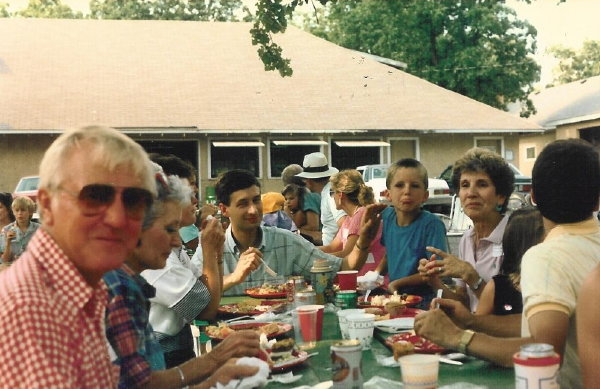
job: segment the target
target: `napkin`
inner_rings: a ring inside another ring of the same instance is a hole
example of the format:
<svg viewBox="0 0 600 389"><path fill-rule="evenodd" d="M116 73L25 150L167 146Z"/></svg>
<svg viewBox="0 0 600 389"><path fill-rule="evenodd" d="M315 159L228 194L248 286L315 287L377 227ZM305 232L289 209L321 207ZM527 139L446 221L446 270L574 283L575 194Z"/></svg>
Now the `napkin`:
<svg viewBox="0 0 600 389"><path fill-rule="evenodd" d="M244 357L237 360L236 365L242 365L255 366L259 368L258 372L254 376L241 378L241 381L236 379L230 381L224 385L218 382L210 389L248 389L264 387L266 385L270 370L269 365L265 362L257 358L251 357Z"/></svg>
<svg viewBox="0 0 600 389"><path fill-rule="evenodd" d="M389 388L393 389L398 388L398 389L403 388L403 384L398 381L392 380L378 376L373 376L368 381L364 383L363 388L366 389L370 389Z"/></svg>
<svg viewBox="0 0 600 389"><path fill-rule="evenodd" d="M285 384L292 383L300 379L302 376L301 374L299 375L294 376L292 371L283 374L271 375L271 379L269 379L269 382L277 382Z"/></svg>
<svg viewBox="0 0 600 389"><path fill-rule="evenodd" d="M399 363L395 360L393 356L379 355L375 355L377 363L382 366L387 367L398 367Z"/></svg>

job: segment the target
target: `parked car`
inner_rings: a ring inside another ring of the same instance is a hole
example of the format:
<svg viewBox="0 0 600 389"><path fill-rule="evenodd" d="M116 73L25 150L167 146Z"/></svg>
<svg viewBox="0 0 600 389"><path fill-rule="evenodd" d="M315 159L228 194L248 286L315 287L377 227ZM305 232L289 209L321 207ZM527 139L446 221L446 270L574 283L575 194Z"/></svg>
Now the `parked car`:
<svg viewBox="0 0 600 389"><path fill-rule="evenodd" d="M510 163L508 164L515 176L515 186L514 193L521 194L524 198L531 191L532 183L531 177L523 175L521 171L517 167ZM450 189L451 193L455 193L455 189L452 183L452 165L448 165L444 170L439 176L438 178L442 179L447 182Z"/></svg>
<svg viewBox="0 0 600 389"><path fill-rule="evenodd" d="M433 178L428 178L428 184L429 198L423 207L431 212L449 214L452 202L452 198L447 182L441 179ZM380 202L389 203L387 196L386 176L389 165L383 164L367 165L357 167L356 170L360 171L367 186L373 188L375 197L375 201Z"/></svg>
<svg viewBox="0 0 600 389"><path fill-rule="evenodd" d="M30 197L35 203L37 200L38 189L39 183L39 176L29 176L25 177L22 177L19 181L13 193L13 197L25 196Z"/></svg>

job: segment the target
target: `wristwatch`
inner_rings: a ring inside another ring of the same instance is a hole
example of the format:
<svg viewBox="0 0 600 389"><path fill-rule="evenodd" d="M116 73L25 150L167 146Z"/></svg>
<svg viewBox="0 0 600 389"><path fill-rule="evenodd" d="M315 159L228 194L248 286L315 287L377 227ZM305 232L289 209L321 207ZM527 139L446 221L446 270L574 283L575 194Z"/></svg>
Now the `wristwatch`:
<svg viewBox="0 0 600 389"><path fill-rule="evenodd" d="M482 277L479 277L475 284L471 286L470 287L472 291L477 291L481 286L483 282L484 281Z"/></svg>
<svg viewBox="0 0 600 389"><path fill-rule="evenodd" d="M467 348L475 334L475 332L471 330L467 329L463 331L458 347L458 351L466 355L467 353Z"/></svg>

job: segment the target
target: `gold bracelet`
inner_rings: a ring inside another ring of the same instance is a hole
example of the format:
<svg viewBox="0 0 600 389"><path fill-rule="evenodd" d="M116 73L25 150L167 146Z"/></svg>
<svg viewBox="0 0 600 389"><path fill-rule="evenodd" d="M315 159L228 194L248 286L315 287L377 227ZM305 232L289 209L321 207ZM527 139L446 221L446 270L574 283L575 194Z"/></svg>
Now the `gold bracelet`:
<svg viewBox="0 0 600 389"><path fill-rule="evenodd" d="M475 334L475 332L471 330L467 329L462 333L462 334L458 347L458 351L466 355L467 353L467 348Z"/></svg>
<svg viewBox="0 0 600 389"><path fill-rule="evenodd" d="M360 247L357 240L356 245L356 247L361 251L367 250L369 247L369 245L368 245L365 247Z"/></svg>

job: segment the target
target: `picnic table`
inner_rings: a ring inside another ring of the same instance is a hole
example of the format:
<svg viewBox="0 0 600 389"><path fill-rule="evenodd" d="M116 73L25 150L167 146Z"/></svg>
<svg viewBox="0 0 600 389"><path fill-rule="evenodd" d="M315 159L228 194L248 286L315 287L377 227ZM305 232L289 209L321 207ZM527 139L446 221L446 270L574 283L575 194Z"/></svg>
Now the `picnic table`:
<svg viewBox="0 0 600 389"><path fill-rule="evenodd" d="M470 356L461 366L440 363L439 378L439 386L461 383L467 383L495 389L514 388L515 384L514 369L498 367L490 363ZM309 350L310 353L318 352L318 354L309 358L306 362L293 368L294 375L302 373L302 379L290 384L272 383L268 384L266 388L292 388L303 385L311 386L331 380L330 346L341 339L341 335L336 314L332 312L325 312L323 323L323 336L314 349ZM365 382L375 375L392 380L401 381L400 367L385 367L378 364L376 359L378 355L391 356L391 352L384 344L384 339L391 334L376 329L371 349L362 352L362 374ZM221 304L232 304L248 298L244 296L223 297Z"/></svg>

